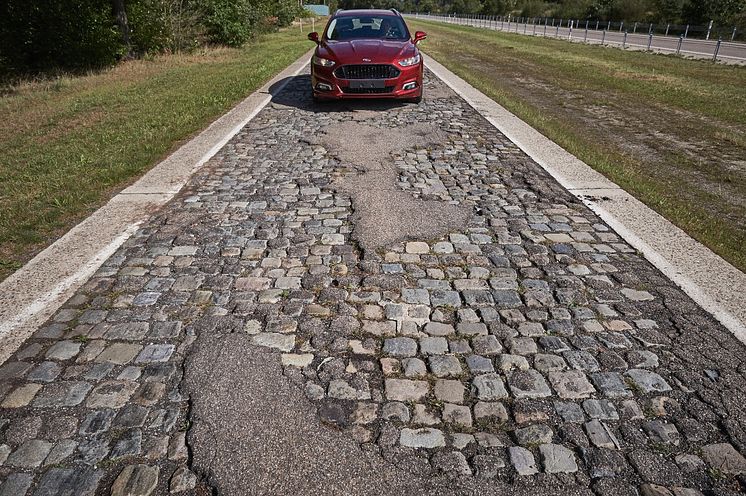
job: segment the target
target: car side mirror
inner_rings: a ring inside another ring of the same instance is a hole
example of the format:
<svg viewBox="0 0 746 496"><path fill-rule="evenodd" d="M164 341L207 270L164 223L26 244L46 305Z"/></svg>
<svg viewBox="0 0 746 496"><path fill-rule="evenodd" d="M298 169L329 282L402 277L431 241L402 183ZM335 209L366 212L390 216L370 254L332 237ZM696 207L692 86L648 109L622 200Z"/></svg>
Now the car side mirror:
<svg viewBox="0 0 746 496"><path fill-rule="evenodd" d="M419 43L421 41L427 38L427 34L425 32L421 31L417 31L416 33L415 31L414 42L415 44Z"/></svg>
<svg viewBox="0 0 746 496"><path fill-rule="evenodd" d="M308 34L308 39L315 42L317 44L319 44L320 43L319 38L319 36L317 32L312 32Z"/></svg>

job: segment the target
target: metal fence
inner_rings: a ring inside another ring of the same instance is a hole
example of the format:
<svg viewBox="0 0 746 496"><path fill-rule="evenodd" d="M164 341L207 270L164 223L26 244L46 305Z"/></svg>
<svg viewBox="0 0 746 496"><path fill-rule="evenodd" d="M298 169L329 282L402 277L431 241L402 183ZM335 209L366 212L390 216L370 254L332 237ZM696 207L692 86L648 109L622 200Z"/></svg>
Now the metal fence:
<svg viewBox="0 0 746 496"><path fill-rule="evenodd" d="M542 18L519 18L497 16L463 15L407 14L417 18L521 34L556 38L571 41L616 46L626 49L646 50L662 53L671 53L734 63L746 63L746 44L734 41L724 40L720 32L711 25L705 28L692 26L662 25L636 23L588 21ZM734 28L730 34L730 39L735 39L737 32Z"/></svg>

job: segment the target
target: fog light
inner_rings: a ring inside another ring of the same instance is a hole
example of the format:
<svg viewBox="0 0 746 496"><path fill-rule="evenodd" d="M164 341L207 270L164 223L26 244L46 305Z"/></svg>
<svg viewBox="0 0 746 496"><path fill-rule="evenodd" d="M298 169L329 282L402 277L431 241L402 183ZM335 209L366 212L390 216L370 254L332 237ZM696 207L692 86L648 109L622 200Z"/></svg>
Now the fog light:
<svg viewBox="0 0 746 496"><path fill-rule="evenodd" d="M417 83L413 81L411 82L405 83L402 88L404 90L409 90L413 89L417 87Z"/></svg>
<svg viewBox="0 0 746 496"><path fill-rule="evenodd" d="M332 86L328 84L324 83L317 83L316 88L317 90L324 91L332 91Z"/></svg>

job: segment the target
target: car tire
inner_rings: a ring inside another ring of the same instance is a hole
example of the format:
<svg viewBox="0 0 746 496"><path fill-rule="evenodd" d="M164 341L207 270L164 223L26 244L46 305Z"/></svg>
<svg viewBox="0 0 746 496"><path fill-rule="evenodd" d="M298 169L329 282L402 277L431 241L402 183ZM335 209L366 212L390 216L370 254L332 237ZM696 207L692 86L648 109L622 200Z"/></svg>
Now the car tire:
<svg viewBox="0 0 746 496"><path fill-rule="evenodd" d="M417 97L412 98L408 100L409 102L417 104L421 103L421 102L423 98L424 88Z"/></svg>

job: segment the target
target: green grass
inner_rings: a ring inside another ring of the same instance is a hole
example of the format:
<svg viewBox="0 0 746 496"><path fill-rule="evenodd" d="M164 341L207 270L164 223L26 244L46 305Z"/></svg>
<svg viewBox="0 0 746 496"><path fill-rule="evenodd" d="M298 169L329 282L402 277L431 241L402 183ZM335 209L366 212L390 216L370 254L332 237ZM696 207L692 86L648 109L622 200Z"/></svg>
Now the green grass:
<svg viewBox="0 0 746 496"><path fill-rule="evenodd" d="M125 63L106 71L82 77L65 77L49 81L29 82L2 89L0 102L0 281L131 182L174 149L312 47L298 28L290 29L264 36L242 49L214 48L191 54L163 56Z"/></svg>
<svg viewBox="0 0 746 496"><path fill-rule="evenodd" d="M412 29L425 30L430 35L422 46L424 51L531 125L622 187L740 269L746 270L746 96L746 68L617 49L431 22L410 21Z"/></svg>

